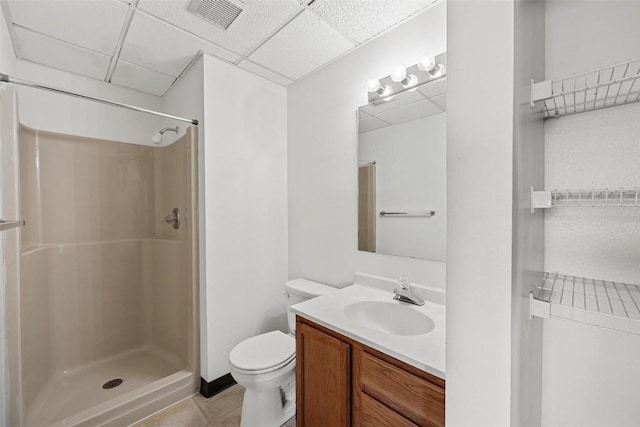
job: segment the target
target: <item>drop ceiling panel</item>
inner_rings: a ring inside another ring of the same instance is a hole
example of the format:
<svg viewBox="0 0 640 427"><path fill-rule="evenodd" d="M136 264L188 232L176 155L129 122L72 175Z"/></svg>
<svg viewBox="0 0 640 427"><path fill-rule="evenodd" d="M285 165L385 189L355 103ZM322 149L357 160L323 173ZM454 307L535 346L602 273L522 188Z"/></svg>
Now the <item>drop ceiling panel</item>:
<svg viewBox="0 0 640 427"><path fill-rule="evenodd" d="M109 55L113 54L127 11L127 5L113 0L90 1L74 0L56 0L40 1L32 0L9 0L8 3L13 23L70 43Z"/></svg>
<svg viewBox="0 0 640 427"><path fill-rule="evenodd" d="M386 122L393 124L397 124L437 114L442 112L438 107L428 100L426 98L425 100L406 105L378 114L377 117Z"/></svg>
<svg viewBox="0 0 640 427"><path fill-rule="evenodd" d="M317 0L310 5L313 11L325 20L337 30L354 40L361 43L371 38L436 2L438 0L370 0L366 1L360 0Z"/></svg>
<svg viewBox="0 0 640 427"><path fill-rule="evenodd" d="M361 119L371 116L369 114L360 109L358 109L358 118Z"/></svg>
<svg viewBox="0 0 640 427"><path fill-rule="evenodd" d="M358 133L362 133L370 131L384 127L389 126L389 124L373 116L369 116L359 120Z"/></svg>
<svg viewBox="0 0 640 427"><path fill-rule="evenodd" d="M206 42L199 38L137 10L134 16L122 49L120 57L126 61L169 75L177 77L181 73L194 57L201 50L230 61L238 60L239 56Z"/></svg>
<svg viewBox="0 0 640 427"><path fill-rule="evenodd" d="M118 85L138 90L158 96L162 96L174 82L175 78L140 67L122 60L119 60L116 66L115 71L112 77L111 82Z"/></svg>
<svg viewBox="0 0 640 427"><path fill-rule="evenodd" d="M385 111L397 108L401 106L417 102L424 99L424 97L418 90L413 92L404 92L400 94L395 96L389 101L384 102L380 102L376 104L369 104L362 107L361 108L363 111L371 115L377 115Z"/></svg>
<svg viewBox="0 0 640 427"><path fill-rule="evenodd" d="M106 74L110 61L110 57L51 38L16 26L15 30L16 34L23 58L27 60L58 69L67 71L96 79L103 80Z"/></svg>
<svg viewBox="0 0 640 427"><path fill-rule="evenodd" d="M255 64L248 60L243 60L237 65L241 68L252 73L265 78L276 83L281 85L286 86L293 81L259 65Z"/></svg>
<svg viewBox="0 0 640 427"><path fill-rule="evenodd" d="M427 83L417 89L423 94L428 98L440 95L446 93L447 85L447 79L445 78L443 79Z"/></svg>
<svg viewBox="0 0 640 427"><path fill-rule="evenodd" d="M446 111L446 94L444 94L433 98L431 98L431 101L444 111Z"/></svg>
<svg viewBox="0 0 640 427"><path fill-rule="evenodd" d="M304 11L251 55L249 59L259 64L276 71L294 80L298 79L335 58L354 47L354 44L328 26L308 11Z"/></svg>
<svg viewBox="0 0 640 427"><path fill-rule="evenodd" d="M185 30L193 33L224 48L240 54L247 54L254 49L266 38L274 32L289 19L296 11L300 10L300 4L294 0L254 0L236 1L235 3L243 7L243 11L226 31L187 11L191 0L140 0L138 7Z"/></svg>

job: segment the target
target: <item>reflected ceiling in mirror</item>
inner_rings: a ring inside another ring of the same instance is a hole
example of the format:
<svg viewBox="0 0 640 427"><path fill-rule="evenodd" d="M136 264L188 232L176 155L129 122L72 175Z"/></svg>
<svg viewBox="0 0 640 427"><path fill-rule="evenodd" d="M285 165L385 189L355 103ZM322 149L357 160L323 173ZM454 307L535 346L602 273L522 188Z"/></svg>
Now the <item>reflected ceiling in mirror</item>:
<svg viewBox="0 0 640 427"><path fill-rule="evenodd" d="M428 82L412 91L405 91L396 95L389 101L380 100L358 108L358 250L446 262L446 76Z"/></svg>

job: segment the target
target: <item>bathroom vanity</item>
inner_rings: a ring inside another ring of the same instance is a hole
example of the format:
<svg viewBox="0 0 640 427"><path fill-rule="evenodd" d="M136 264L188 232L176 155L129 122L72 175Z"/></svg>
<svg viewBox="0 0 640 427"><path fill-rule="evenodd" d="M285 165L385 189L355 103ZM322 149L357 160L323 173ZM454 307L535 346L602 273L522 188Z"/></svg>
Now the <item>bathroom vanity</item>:
<svg viewBox="0 0 640 427"><path fill-rule="evenodd" d="M371 426L375 425L392 426L444 426L445 404L445 381L354 340L298 316L297 321L297 426Z"/></svg>
<svg viewBox="0 0 640 427"><path fill-rule="evenodd" d="M444 329L445 309L443 305L427 302L425 306L419 307L393 300L393 293L385 289L356 284L336 292L295 305L291 309L297 314L296 339L297 426L444 426L445 416Z"/></svg>

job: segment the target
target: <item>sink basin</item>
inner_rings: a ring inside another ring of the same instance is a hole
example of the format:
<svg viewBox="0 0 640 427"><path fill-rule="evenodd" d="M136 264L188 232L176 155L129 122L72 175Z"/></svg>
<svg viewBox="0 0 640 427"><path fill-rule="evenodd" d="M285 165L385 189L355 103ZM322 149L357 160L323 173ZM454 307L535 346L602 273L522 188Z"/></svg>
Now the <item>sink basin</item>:
<svg viewBox="0 0 640 427"><path fill-rule="evenodd" d="M346 316L360 325L367 328L395 335L409 336L426 334L430 332L434 329L435 325L433 321L430 317L423 313L406 304L393 301L359 301L349 304L343 309Z"/></svg>

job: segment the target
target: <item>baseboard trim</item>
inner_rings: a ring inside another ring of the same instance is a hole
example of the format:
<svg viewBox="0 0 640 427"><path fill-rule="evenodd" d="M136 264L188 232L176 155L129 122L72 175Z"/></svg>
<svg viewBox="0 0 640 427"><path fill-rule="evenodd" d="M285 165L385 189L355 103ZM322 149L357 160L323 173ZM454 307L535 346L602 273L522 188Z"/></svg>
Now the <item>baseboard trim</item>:
<svg viewBox="0 0 640 427"><path fill-rule="evenodd" d="M236 384L236 382L233 378L230 373L228 373L210 382L208 382L201 377L201 381L200 392L204 397L209 398L223 391Z"/></svg>

